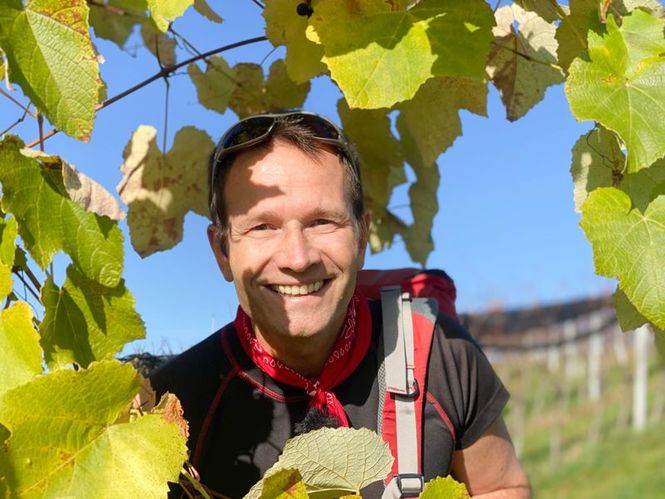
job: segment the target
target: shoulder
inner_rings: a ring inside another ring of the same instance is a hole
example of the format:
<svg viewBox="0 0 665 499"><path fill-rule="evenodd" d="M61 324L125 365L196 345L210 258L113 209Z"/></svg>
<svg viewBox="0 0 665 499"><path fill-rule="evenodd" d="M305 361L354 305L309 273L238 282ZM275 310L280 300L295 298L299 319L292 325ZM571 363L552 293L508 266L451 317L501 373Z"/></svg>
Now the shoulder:
<svg viewBox="0 0 665 499"><path fill-rule="evenodd" d="M167 391L174 393L180 397L185 393L191 393L200 389L205 389L207 385L211 383L217 384L221 373L228 369L230 362L223 348L223 336L233 333L233 326L229 324L187 350L176 356L158 369L150 377L151 384L159 396Z"/></svg>

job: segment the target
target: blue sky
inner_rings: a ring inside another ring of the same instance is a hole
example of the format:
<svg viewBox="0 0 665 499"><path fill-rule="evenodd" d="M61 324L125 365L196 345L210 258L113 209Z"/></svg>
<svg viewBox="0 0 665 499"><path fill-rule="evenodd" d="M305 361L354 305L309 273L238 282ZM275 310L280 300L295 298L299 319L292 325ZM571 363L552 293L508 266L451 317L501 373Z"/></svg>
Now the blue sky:
<svg viewBox="0 0 665 499"><path fill-rule="evenodd" d="M439 193L440 211L435 220L433 235L436 247L428 261L428 267L443 268L457 281L459 310L476 311L494 307L509 308L561 301L613 292L614 282L594 275L591 248L578 225L579 219L573 208L573 184L569 173L571 148L580 135L590 128L590 123L577 124L567 108L562 85L549 89L544 100L516 123L508 123L496 89L490 87L487 118L461 112L463 134L438 161L442 178ZM126 235L126 281L137 300L137 308L147 324L148 340L130 345L126 350L179 351L206 337L211 331L232 319L237 305L232 286L221 278L204 235L208 220L190 213L186 218L184 241L172 250L141 259L131 247ZM138 124L151 124L163 134L165 86L160 80L100 112L89 144L79 143L60 134L46 143L47 153L58 154L115 193L115 187L121 178L122 151ZM221 6L222 2L210 2L226 20L222 25L214 25L192 11L173 26L201 51L263 34L261 10L249 0L238 1ZM168 140L184 125L194 125L207 131L214 140L236 119L231 111L223 115L201 108L189 77L184 72L170 79ZM154 58L140 47L133 58L112 44L101 40L96 45L106 61L100 70L112 96L153 74L159 69ZM314 80L305 108L327 115L339 122L335 109L340 93L327 77ZM283 55L266 42L223 54L229 62L262 62L266 70L274 59ZM368 257L367 268L384 268L413 265L399 239L390 250ZM19 109L0 97L0 130L20 116ZM15 130L27 141L37 136L37 125L30 120ZM403 206L408 186L399 187L390 206ZM395 212L408 218L408 208L397 208ZM135 34L128 46L141 43ZM180 60L188 56L179 52Z"/></svg>

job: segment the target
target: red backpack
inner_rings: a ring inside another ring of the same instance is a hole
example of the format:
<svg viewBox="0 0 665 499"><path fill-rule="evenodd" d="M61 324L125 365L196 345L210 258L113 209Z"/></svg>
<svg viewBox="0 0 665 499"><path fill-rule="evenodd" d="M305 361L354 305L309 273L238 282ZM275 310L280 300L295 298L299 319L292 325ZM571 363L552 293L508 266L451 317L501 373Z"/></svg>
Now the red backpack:
<svg viewBox="0 0 665 499"><path fill-rule="evenodd" d="M381 299L382 307L383 331L379 350L385 353L379 369L379 382L380 398L377 419L377 430L388 444L395 459L391 473L382 498L418 497L424 486L424 477L422 473L422 416L426 398L425 387L427 367L437 315L441 312L457 319L455 306L456 290L453 280L442 270L423 270L411 268L388 270L363 270L358 275L357 286L366 297L372 299ZM453 436L454 429L449 427Z"/></svg>

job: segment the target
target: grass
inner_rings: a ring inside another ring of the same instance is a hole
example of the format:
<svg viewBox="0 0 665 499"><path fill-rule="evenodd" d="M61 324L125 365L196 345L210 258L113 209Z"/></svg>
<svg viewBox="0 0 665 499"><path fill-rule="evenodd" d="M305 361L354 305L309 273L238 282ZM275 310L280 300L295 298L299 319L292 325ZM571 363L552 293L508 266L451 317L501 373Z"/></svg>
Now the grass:
<svg viewBox="0 0 665 499"><path fill-rule="evenodd" d="M581 373L570 383L565 384L563 368L550 372L542 361L525 361L525 357L497 363L495 367L511 392L512 398L504 415L520 454L521 461L530 478L536 498L665 498L665 418L652 422L640 433L633 432L630 426L632 400L631 367L616 365L608 355L603 361L603 395L599 402L588 400L584 365ZM649 412L665 390L665 372L656 368L657 360L654 354L649 376ZM555 434L559 435L559 453L551 454L551 440Z"/></svg>

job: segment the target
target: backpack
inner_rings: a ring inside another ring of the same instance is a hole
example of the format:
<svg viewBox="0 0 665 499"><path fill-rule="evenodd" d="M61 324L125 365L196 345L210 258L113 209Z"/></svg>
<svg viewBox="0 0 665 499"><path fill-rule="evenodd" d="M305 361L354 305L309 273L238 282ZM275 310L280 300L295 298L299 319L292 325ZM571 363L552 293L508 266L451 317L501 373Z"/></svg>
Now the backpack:
<svg viewBox="0 0 665 499"><path fill-rule="evenodd" d="M434 330L439 311L458 320L455 306L456 290L453 280L442 270L422 270L411 268L389 270L363 270L358 274L357 287L369 299L381 299L383 330L379 351L385 352L379 370L379 409L377 413L377 429L389 446L395 459L389 480L383 494L382 499L394 499L402 497L418 497L424 486L421 457L422 453L421 437L423 413L426 395L423 391Z"/></svg>

